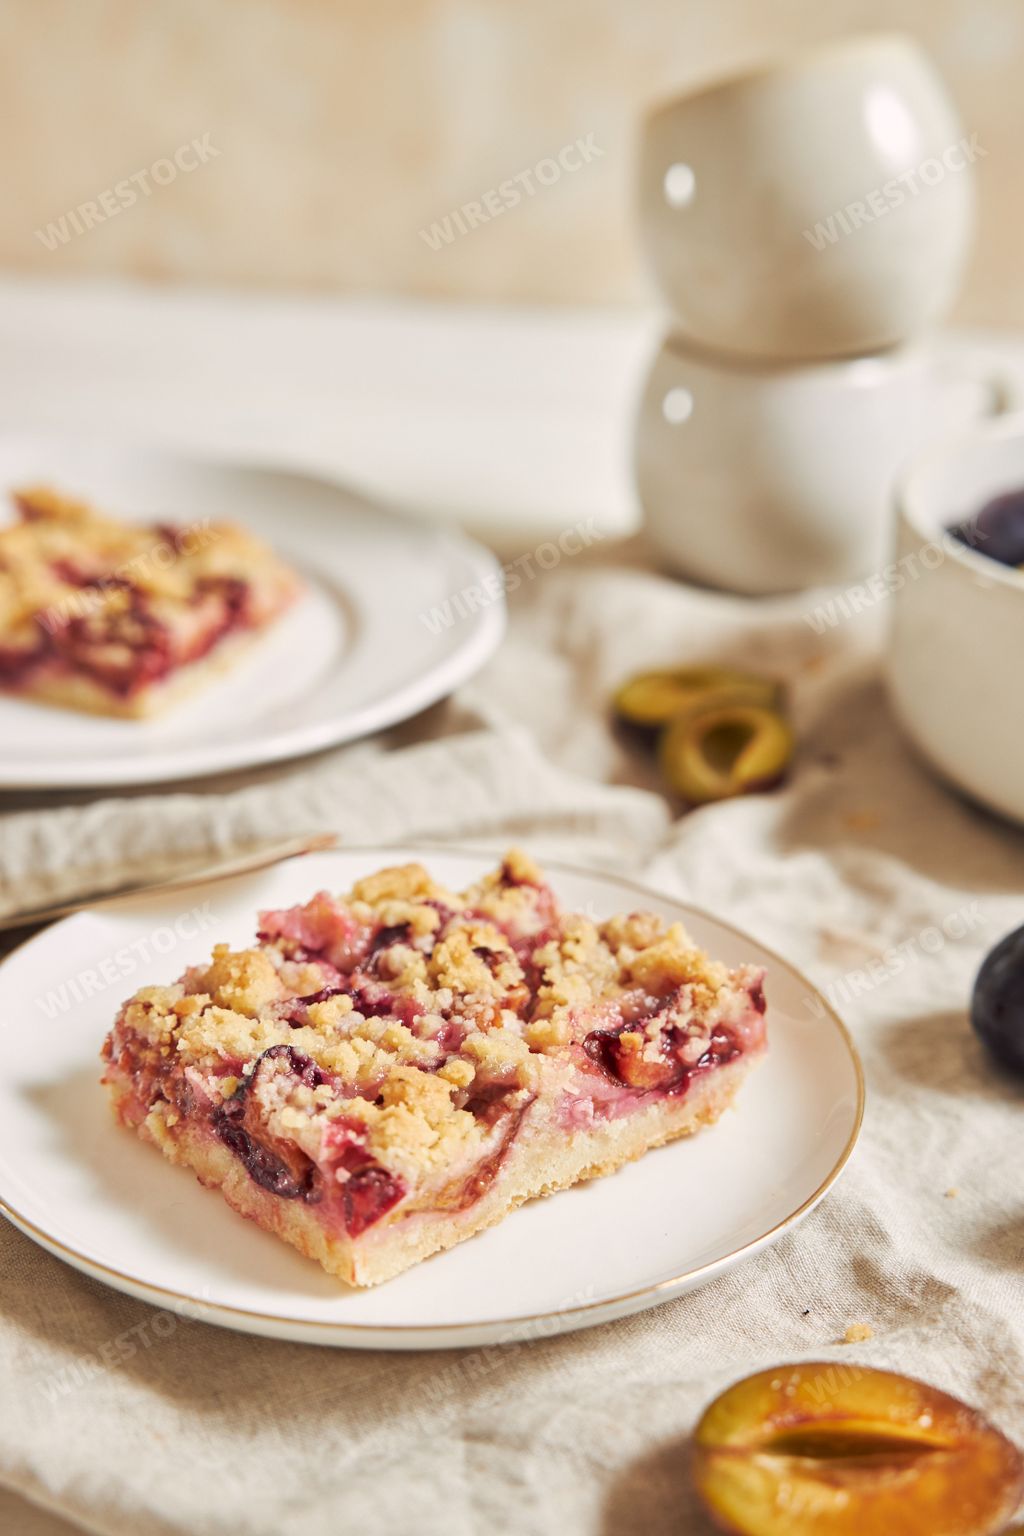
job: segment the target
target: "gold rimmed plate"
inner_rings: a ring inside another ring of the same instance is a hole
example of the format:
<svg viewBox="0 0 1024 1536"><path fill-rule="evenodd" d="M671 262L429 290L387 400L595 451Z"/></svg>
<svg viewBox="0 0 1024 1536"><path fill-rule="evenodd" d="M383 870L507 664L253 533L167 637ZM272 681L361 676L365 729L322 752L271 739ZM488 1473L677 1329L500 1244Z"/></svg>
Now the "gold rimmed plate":
<svg viewBox="0 0 1024 1536"><path fill-rule="evenodd" d="M257 910L306 900L318 888L340 891L381 865L420 857L443 883L459 889L495 862L482 853L420 848L358 848L323 852L207 886L110 903L57 923L15 951L0 967L0 1014L5 1028L5 1070L0 1087L0 1209L21 1231L79 1270L154 1305L251 1333L334 1346L405 1349L451 1348L543 1337L612 1320L669 1300L723 1273L786 1233L825 1196L852 1154L864 1108L863 1075L855 1047L828 1003L799 973L744 934L696 909L618 877L547 863L562 905L601 917L643 907L685 922L697 941L728 964L750 961L767 967L769 1049L718 1126L648 1155L616 1174L527 1205L497 1227L371 1291L350 1290L228 1209L221 1199L114 1124L99 1082L99 1045L123 997L145 982L170 981L218 942L251 943Z"/></svg>

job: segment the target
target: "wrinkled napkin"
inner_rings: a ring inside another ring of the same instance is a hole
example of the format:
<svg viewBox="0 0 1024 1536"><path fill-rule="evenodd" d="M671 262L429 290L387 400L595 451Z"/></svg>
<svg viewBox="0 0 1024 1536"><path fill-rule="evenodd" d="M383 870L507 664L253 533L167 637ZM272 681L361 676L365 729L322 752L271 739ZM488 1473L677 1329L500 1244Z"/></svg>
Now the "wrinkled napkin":
<svg viewBox="0 0 1024 1536"><path fill-rule="evenodd" d="M464 1536L490 1530L550 1536L705 1533L688 1484L686 1442L702 1406L734 1378L778 1362L810 1358L881 1365L923 1377L974 1402L1024 1444L1024 1208L1021 1086L992 1067L968 1027L965 1002L981 955L1024 916L1024 835L953 795L922 769L891 718L878 672L886 605L831 627L810 622L813 598L753 603L693 591L650 573L636 554L614 564L595 555L564 563L516 593L510 633L498 657L455 700L388 736L254 778L81 804L10 801L0 817L0 895L35 902L122 883L286 834L333 828L347 841L447 840L499 850L510 842L640 879L706 907L783 953L826 990L850 1026L864 1059L870 1098L860 1147L842 1180L811 1217L773 1246L697 1292L620 1322L493 1352L359 1353L260 1340L180 1317L157 1333L154 1310L83 1277L0 1223L4 1292L0 1322L0 1526L38 1536L81 1529L109 1536L335 1536L339 1531ZM801 746L798 766L782 790L677 816L639 750L608 729L608 691L633 668L712 658L753 665L788 679ZM103 1366L102 1347L134 1327L144 1343L131 1357ZM850 1323L868 1323L874 1336L853 1346L840 1342Z"/></svg>

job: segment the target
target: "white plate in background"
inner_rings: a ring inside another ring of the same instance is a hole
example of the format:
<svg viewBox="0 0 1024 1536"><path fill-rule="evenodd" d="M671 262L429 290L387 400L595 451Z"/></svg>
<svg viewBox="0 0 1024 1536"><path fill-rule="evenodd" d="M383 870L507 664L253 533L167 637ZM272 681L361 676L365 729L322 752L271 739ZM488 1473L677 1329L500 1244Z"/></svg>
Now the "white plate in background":
<svg viewBox="0 0 1024 1536"><path fill-rule="evenodd" d="M504 633L505 610L494 556L462 535L384 509L335 484L296 472L227 464L169 451L64 439L0 438L0 518L4 519L11 489L43 482L128 521L192 523L208 518L235 520L272 545L306 580L301 600L231 666L152 721L108 719L0 694L0 788L112 787L183 779L252 767L337 745L408 718L451 692L488 660ZM464 596L473 588L486 593L484 602Z"/></svg>
<svg viewBox="0 0 1024 1536"><path fill-rule="evenodd" d="M435 1349L544 1337L626 1316L706 1283L790 1230L825 1195L851 1155L863 1114L864 1082L856 1050L832 1009L802 976L751 939L706 914L621 879L550 863L551 882L564 906L602 916L643 907L686 923L696 940L730 965L746 960L767 967L769 1050L741 1087L736 1103L717 1126L653 1152L614 1175L529 1203L492 1229L372 1290L351 1289L232 1211L220 1197L113 1122L100 1081L99 1047L123 997L145 982L168 981L208 955L214 941L252 942L257 909L301 902L323 887L339 892L380 866L420 857L443 883L458 889L477 879L494 861L478 853L414 849L348 849L313 855L185 893L128 899L65 919L27 942L0 966L0 1014L5 1026L5 1068L0 1083L0 1211L41 1245L87 1274L143 1300L245 1332L319 1344L380 1349ZM124 966L149 937L208 901L207 928L147 965ZM76 979L105 969L117 978L86 997Z"/></svg>

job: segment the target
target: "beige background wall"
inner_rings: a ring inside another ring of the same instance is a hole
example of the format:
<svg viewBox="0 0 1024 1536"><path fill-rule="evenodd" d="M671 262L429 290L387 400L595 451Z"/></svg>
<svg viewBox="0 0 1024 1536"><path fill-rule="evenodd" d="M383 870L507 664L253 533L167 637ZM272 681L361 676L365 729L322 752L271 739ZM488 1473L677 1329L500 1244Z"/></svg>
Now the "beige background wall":
<svg viewBox="0 0 1024 1536"><path fill-rule="evenodd" d="M902 27L922 39L949 80L967 126L988 153L980 163L981 235L960 317L1024 324L1022 150L1024 146L1024 3L1020 0L215 0L0 0L0 94L6 194L0 202L0 265L52 275L113 273L156 279L548 301L635 301L648 293L631 235L629 185L635 122L645 101L782 47L855 30ZM587 134L604 154L486 225L432 250L418 233L455 208ZM33 233L80 205L204 134L220 155L50 251Z"/></svg>

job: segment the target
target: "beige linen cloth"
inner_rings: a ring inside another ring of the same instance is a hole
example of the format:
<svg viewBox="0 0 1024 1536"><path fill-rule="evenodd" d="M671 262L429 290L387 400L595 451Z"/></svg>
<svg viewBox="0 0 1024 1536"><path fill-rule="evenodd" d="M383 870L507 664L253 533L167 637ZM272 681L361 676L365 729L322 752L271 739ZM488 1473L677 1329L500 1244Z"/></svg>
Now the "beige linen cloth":
<svg viewBox="0 0 1024 1536"><path fill-rule="evenodd" d="M964 1006L982 953L1024 918L1024 836L951 795L920 768L889 716L877 671L881 609L815 635L804 601L751 604L690 591L631 564L581 556L523 588L502 653L457 700L390 736L240 784L52 808L13 805L0 822L0 868L7 892L30 901L160 870L163 861L217 854L264 837L332 826L348 840L447 839L499 849L508 843L626 873L708 907L787 955L833 994L863 1053L870 1097L860 1149L842 1181L812 1216L776 1245L700 1291L620 1323L498 1351L372 1354L263 1341L183 1318L158 1338L153 1310L79 1275L0 1222L2 1257L0 1520L13 1532L52 1536L68 1521L103 1536L332 1536L344 1532L461 1536L484 1532L666 1536L707 1530L688 1489L687 1440L702 1405L731 1381L756 1369L803 1358L872 1363L921 1376L976 1403L1024 1444L1024 1213L1022 1085L995 1071L971 1034ZM789 678L801 741L800 763L784 790L675 818L646 765L606 725L608 690L633 667L715 657L754 664ZM97 1366L107 1342L146 1322L148 1345L113 1367ZM869 1323L874 1337L853 1346L840 1343L849 1323Z"/></svg>

